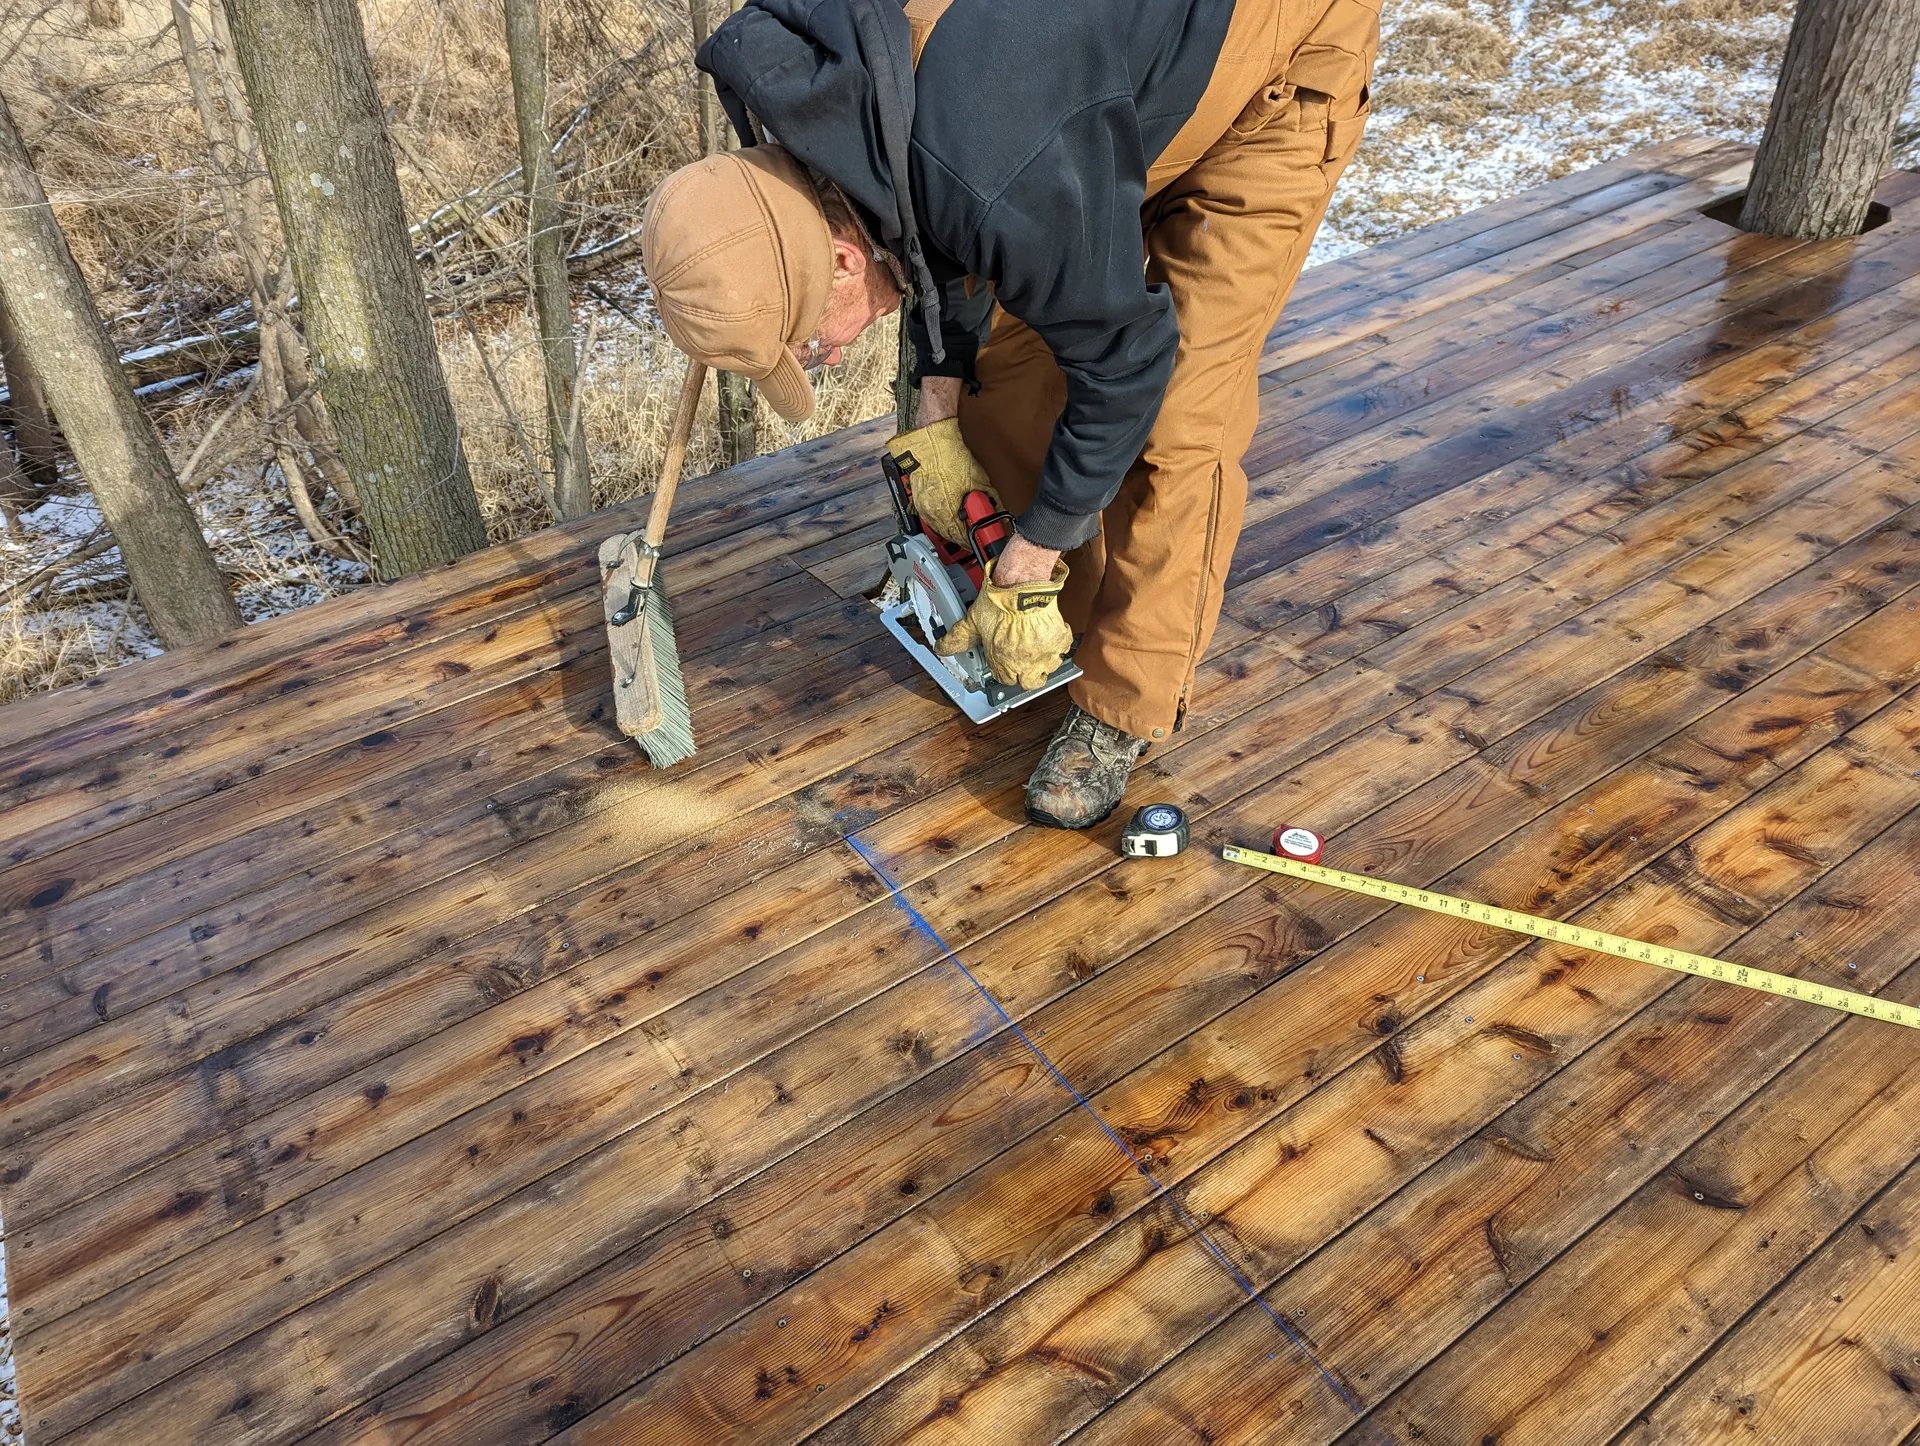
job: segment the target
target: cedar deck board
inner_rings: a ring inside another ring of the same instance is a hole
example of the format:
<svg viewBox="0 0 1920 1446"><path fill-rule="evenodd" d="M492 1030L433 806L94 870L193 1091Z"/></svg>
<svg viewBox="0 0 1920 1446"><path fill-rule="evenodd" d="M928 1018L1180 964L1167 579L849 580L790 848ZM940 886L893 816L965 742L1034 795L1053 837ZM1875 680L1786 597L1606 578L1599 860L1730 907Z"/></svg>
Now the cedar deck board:
<svg viewBox="0 0 1920 1446"><path fill-rule="evenodd" d="M1872 1359L1912 1348L1911 1258L1859 1248L1907 1183L1871 1152L1887 1100L1827 1101L1829 1134L1863 1154L1855 1197L1796 1195L1787 1154L1755 1165L1781 1254L1757 1271L1705 1246L1638 1280L1642 1333L1671 1292L1702 1318L1685 1348L1591 1369L1564 1330L1570 1302L1608 1303L1561 1259L1640 1268L1634 1233L1674 1209L1660 1163L1718 1159L1769 1106L1867 1051L1891 1081L1889 1026L1789 1016L1755 1052L1722 1025L1726 1080L1697 1043L1642 1045L1635 1076L1686 1115L1686 1132L1560 1171L1482 1138L1542 1139L1561 1099L1607 1095L1628 1080L1609 1040L1690 1039L1661 1019L1773 1020L1758 1002L1563 959L1550 972L1606 982L1543 990L1538 954L1490 939L1227 873L1207 860L1282 814L1318 819L1379 867L1622 931L1666 910L1717 948L1752 934L1808 972L1841 968L1848 937L1874 945L1849 981L1912 991L1894 940L1911 931L1920 580L1920 230L1914 176L1888 178L1894 221L1859 242L1795 245L1722 235L1697 209L1738 186L1742 152L1680 141L1312 272L1275 335L1251 459L1256 493L1227 615L1187 732L1154 755L1135 789L1190 805L1200 847L1172 865L1115 865L1108 835L1070 841L1019 826L1019 783L1045 711L969 730L891 656L857 600L878 495L868 476L876 425L760 460L692 492L671 564L705 753L658 785L605 726L591 576L574 564L617 519L598 518L11 710L0 731L0 1116L15 1336L29 1439L1373 1438L1208 1259L838 842L856 829L910 897L1208 1217L1240 1267L1306 1315L1329 1365L1387 1432L1567 1434L1569 1422L1513 1386L1538 1335L1542 1367L1605 1406L1606 1434L1705 1418L1738 1379L1820 1348L1829 1280L1872 1304L1837 1408L1897 1436L1920 1418ZM1500 1210L1502 1277L1450 1237L1405 1277L1404 1226ZM1314 1129L1334 1132L1289 1170L1332 1174L1310 1213L1259 1184ZM635 832L608 784L633 791L687 780L676 825ZM1454 1001L1485 996L1521 1063L1498 1082ZM1717 1270L1739 1311L1701 1311L1686 1273ZM1361 1288L1354 1263L1389 1248L1396 1270ZM1503 1385L1477 1393L1467 1368L1497 1351Z"/></svg>

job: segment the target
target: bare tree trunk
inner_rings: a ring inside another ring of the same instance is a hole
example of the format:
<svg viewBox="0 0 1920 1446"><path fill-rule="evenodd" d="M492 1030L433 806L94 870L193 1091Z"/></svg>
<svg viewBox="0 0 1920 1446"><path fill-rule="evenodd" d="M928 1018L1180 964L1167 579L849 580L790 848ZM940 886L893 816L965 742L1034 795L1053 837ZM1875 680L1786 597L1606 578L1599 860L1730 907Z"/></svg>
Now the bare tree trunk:
<svg viewBox="0 0 1920 1446"><path fill-rule="evenodd" d="M716 120L717 107L715 94L706 77L695 68L693 72L695 83L699 142L702 155L711 154L722 147ZM710 34L710 7L713 0L689 0L690 21L693 51L697 54Z"/></svg>
<svg viewBox="0 0 1920 1446"><path fill-rule="evenodd" d="M735 464L758 456L757 422L751 383L744 375L728 372L716 373L719 426L725 451L729 464Z"/></svg>
<svg viewBox="0 0 1920 1446"><path fill-rule="evenodd" d="M715 373L718 423L722 451L730 465L758 456L757 429L752 389L748 378L738 374L721 371ZM703 155L735 145L731 132L722 136L712 87L707 78L695 71L700 140ZM710 31L710 0L688 0L694 50L704 43ZM729 11L739 9L738 0L729 0Z"/></svg>
<svg viewBox="0 0 1920 1446"><path fill-rule="evenodd" d="M582 516L592 510L588 456L575 402L578 366L551 141L547 130L546 52L539 0L505 0L507 43L528 214L531 288L543 355L555 509L562 520Z"/></svg>
<svg viewBox="0 0 1920 1446"><path fill-rule="evenodd" d="M1920 0L1799 0L1782 70L1739 224L1745 230L1808 239L1856 235L1863 229L1873 192L1890 159L1894 131L1920 55Z"/></svg>
<svg viewBox="0 0 1920 1446"><path fill-rule="evenodd" d="M4 419L12 435L13 447L26 482L40 492L50 491L57 481L60 442L40 378L22 346L4 298L0 296L0 373L4 374L9 397Z"/></svg>
<svg viewBox="0 0 1920 1446"><path fill-rule="evenodd" d="M228 83L217 101L187 0L171 0L175 32L192 93L208 139L211 177L247 278L249 297L260 329L259 378L266 433L296 513L315 540L338 555L351 556L350 549L321 524L313 500L312 471L331 470L344 480L344 468L338 464L312 411L304 348L285 305L288 284L282 268L268 258L264 219L271 201L260 173L257 140L243 99ZM295 439L312 446L312 458L303 457ZM216 68L223 63L216 41L213 58Z"/></svg>
<svg viewBox="0 0 1920 1446"><path fill-rule="evenodd" d="M9 258L0 280L24 352L43 379L67 440L119 546L135 592L164 643L176 646L222 635L240 626L240 616L150 422L141 410L4 103L0 99L0 252Z"/></svg>
<svg viewBox="0 0 1920 1446"><path fill-rule="evenodd" d="M354 513L359 511L358 494L344 464L311 372L305 340L292 319L293 278L284 254L278 258L270 284L266 285L267 311L255 311L263 336L275 338L291 420L317 470ZM238 77L232 38L220 0L208 0L213 71L231 124L235 163L241 167L236 191L246 227L255 237L265 237L265 219L275 206L262 159L258 135Z"/></svg>
<svg viewBox="0 0 1920 1446"><path fill-rule="evenodd" d="M244 85L271 175L318 379L346 466L353 475L383 577L399 576L448 561L484 546L486 538L408 236L402 200L354 0L224 0Z"/></svg>

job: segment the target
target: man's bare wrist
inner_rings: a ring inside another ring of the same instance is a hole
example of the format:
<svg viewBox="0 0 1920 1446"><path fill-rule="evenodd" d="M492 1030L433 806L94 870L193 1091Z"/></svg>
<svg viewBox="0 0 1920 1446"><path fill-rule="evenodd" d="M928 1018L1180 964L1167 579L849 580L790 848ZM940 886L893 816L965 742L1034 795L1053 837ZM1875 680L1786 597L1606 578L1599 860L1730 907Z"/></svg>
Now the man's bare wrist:
<svg viewBox="0 0 1920 1446"><path fill-rule="evenodd" d="M1016 533L1007 543L995 562L992 581L998 586L1016 586L1051 579L1060 556L1059 552L1041 547Z"/></svg>
<svg viewBox="0 0 1920 1446"><path fill-rule="evenodd" d="M960 378L931 376L923 378L920 386L917 425L926 426L956 417L964 384Z"/></svg>

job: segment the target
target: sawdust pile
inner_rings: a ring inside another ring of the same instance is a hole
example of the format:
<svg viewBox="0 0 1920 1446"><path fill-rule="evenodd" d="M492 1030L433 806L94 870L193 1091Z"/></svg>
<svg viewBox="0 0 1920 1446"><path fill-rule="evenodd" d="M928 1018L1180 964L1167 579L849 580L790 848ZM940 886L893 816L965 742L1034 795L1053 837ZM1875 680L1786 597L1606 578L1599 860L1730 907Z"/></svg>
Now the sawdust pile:
<svg viewBox="0 0 1920 1446"><path fill-rule="evenodd" d="M636 852L662 849L714 831L735 816L735 811L718 803L701 783L677 781L660 772L649 772L642 776L612 784L595 792L586 803L586 811L606 821L622 844Z"/></svg>

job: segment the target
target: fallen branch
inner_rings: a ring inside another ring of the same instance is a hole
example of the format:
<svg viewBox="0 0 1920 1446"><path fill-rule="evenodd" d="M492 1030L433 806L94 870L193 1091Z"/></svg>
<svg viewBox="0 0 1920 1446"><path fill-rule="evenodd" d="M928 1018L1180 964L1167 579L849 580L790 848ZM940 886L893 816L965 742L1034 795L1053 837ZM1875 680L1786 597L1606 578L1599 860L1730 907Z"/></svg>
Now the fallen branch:
<svg viewBox="0 0 1920 1446"><path fill-rule="evenodd" d="M455 309L487 305L523 290L527 283L523 273L503 271L489 273L459 285L451 293L428 297L433 308L451 307ZM570 254L566 259L567 268L572 278L600 273L639 254L640 232L629 232Z"/></svg>
<svg viewBox="0 0 1920 1446"><path fill-rule="evenodd" d="M441 171L419 152L402 129L389 127L389 137L395 151L422 180L437 186L444 184L446 178ZM515 239L494 216L512 196L505 196L474 214L469 224L471 228L495 250L504 250L511 246Z"/></svg>
<svg viewBox="0 0 1920 1446"><path fill-rule="evenodd" d="M519 196L522 166L516 165L478 187L441 204L420 221L409 228L409 236L414 239L431 241L451 226L458 230L467 224L467 214L474 205L485 203L491 209L497 209L498 202ZM551 150L558 165L560 153L593 110L593 101L579 106L570 121L553 140Z"/></svg>
<svg viewBox="0 0 1920 1446"><path fill-rule="evenodd" d="M103 602L127 600L132 596L131 584L124 577L93 584L87 584L55 592L45 592L28 599L22 604L28 611L49 612L71 607Z"/></svg>
<svg viewBox="0 0 1920 1446"><path fill-rule="evenodd" d="M255 361L259 352L259 326L252 320L231 330L202 334L140 348L121 354L121 364L136 388L201 373L211 380Z"/></svg>
<svg viewBox="0 0 1920 1446"><path fill-rule="evenodd" d="M586 288L589 293L627 320L636 330L644 333L648 331L647 326L610 292L596 283L588 283Z"/></svg>
<svg viewBox="0 0 1920 1446"><path fill-rule="evenodd" d="M121 359L138 387L183 383L197 376L210 382L253 363L258 358L259 334L257 325L250 322L233 330L188 338L127 353ZM525 274L513 268L502 268L453 285L450 291L428 293L429 308L436 316L488 305L525 291ZM566 259L569 272L575 277L601 273L638 255L641 246L638 231L626 233L575 251ZM6 402L6 393L0 391L0 406Z"/></svg>
<svg viewBox="0 0 1920 1446"><path fill-rule="evenodd" d="M0 591L0 606L9 606L50 583L62 572L80 563L103 554L116 544L104 523L97 524L80 545L50 562L26 577Z"/></svg>

